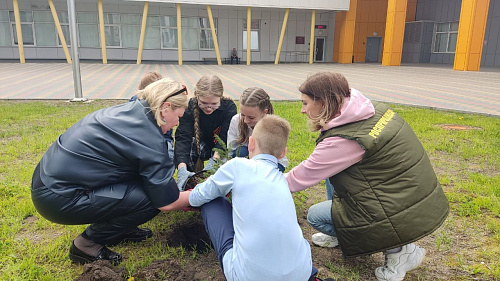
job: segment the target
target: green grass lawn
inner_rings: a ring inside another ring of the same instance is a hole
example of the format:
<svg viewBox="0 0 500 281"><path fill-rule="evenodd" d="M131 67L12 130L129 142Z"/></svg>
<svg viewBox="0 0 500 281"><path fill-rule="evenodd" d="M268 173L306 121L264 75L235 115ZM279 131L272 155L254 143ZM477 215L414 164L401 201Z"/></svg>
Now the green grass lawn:
<svg viewBox="0 0 500 281"><path fill-rule="evenodd" d="M449 280L468 280L472 277L482 280L500 280L500 163L500 118L394 105L394 109L405 118L418 135L434 166L439 179L450 202L451 214L444 226L432 237L436 249L435 254L442 256L447 266L457 271ZM88 113L123 101L95 101L88 103L73 103L62 101L0 101L0 280L73 280L82 273L82 266L72 264L67 257L70 242L87 226L67 226L54 224L44 219L36 211L30 199L30 181L34 168L44 153L60 134ZM274 102L275 112L290 121L292 128L288 146L288 156L291 168L304 160L313 150L317 133L308 132L306 125L306 117L300 113L301 102ZM194 254L188 254L181 248L165 247L158 243L150 243L142 246L119 246L115 249L129 257L121 265L131 277L140 269L159 259L171 257L188 261ZM350 280L362 280L357 266L339 268L330 261L323 261L326 266L334 276L322 276ZM177 218L189 216L185 214L173 213L150 221L147 225L157 232L175 223ZM311 192L306 191L294 194L297 211L303 213L310 205ZM462 253L457 241L475 242L477 246Z"/></svg>

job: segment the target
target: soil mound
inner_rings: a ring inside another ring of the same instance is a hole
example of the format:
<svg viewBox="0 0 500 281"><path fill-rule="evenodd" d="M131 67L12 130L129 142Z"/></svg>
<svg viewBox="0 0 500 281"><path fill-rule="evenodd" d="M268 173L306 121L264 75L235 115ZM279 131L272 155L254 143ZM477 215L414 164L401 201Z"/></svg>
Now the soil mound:
<svg viewBox="0 0 500 281"><path fill-rule="evenodd" d="M109 261L100 260L92 263L86 264L84 267L83 272L80 276L75 279L75 281L124 281L126 274L126 270L123 268L113 266Z"/></svg>

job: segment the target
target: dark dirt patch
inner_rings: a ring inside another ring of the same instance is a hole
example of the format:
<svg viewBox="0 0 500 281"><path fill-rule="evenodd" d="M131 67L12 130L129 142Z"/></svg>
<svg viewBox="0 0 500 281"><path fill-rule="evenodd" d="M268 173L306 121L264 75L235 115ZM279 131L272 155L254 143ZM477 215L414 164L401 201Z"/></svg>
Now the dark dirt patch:
<svg viewBox="0 0 500 281"><path fill-rule="evenodd" d="M74 280L77 281L123 281L126 275L126 270L123 268L112 266L110 262L101 260L88 264L84 265L83 273L79 277Z"/></svg>
<svg viewBox="0 0 500 281"><path fill-rule="evenodd" d="M148 266L142 269L134 276L134 280L163 280L176 281L193 280L202 281L200 280L215 281L224 280L223 274L218 264L216 254L213 251L205 255L202 255L185 265L181 265L178 260L156 260Z"/></svg>
<svg viewBox="0 0 500 281"><path fill-rule="evenodd" d="M179 223L170 231L164 234L160 234L160 241L163 241L170 246L176 247L181 246L185 249L199 253L205 253L213 248L211 244L210 238L205 230L205 228L201 216L199 216L189 221L183 221Z"/></svg>

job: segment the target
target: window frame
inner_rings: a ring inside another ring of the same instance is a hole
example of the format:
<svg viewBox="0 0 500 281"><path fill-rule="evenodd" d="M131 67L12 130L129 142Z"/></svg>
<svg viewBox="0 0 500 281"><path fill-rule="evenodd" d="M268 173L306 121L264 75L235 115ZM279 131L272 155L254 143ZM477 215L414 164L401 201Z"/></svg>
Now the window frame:
<svg viewBox="0 0 500 281"><path fill-rule="evenodd" d="M36 47L36 34L34 24L33 11L23 11L25 10L19 12L27 13L31 14L31 22L22 21L22 19L20 19L21 29L22 31L22 26L25 25L30 25L31 27L32 36L33 40L33 44L29 44L24 42L24 36L23 39L23 46L32 46ZM12 40L11 39L12 46L18 46L18 41L16 44L17 32L15 26L16 22L11 20L11 12L13 15L14 11L9 10L9 17L10 25Z"/></svg>
<svg viewBox="0 0 500 281"><path fill-rule="evenodd" d="M68 11L58 11L57 13L59 22L61 26L61 29L63 33L65 37L67 47L70 47L71 45L70 30L69 23L69 16L67 12ZM61 41L56 27L56 37L57 45L58 47L62 47ZM61 20L62 16L60 15L66 15L66 16L68 19L68 21L66 22ZM62 27L67 27L68 31L67 34L69 36L66 36L66 34L64 34L64 28Z"/></svg>
<svg viewBox="0 0 500 281"><path fill-rule="evenodd" d="M122 48L123 43L122 45L121 28L121 14L119 13L104 13L104 24L105 42L104 41L106 49L107 48ZM107 40L106 40L108 37L106 32L106 28L117 28L118 30L118 41L119 45L107 45ZM109 19L108 17L114 15L118 16L118 23L112 22L114 23L108 23ZM102 41L101 43L101 48L102 46Z"/></svg>
<svg viewBox="0 0 500 281"><path fill-rule="evenodd" d="M101 39L99 34L100 32L99 27L99 23L98 14L99 13L95 12L81 11L83 12L76 12L76 18L78 45L79 48L100 48L101 46ZM86 46L82 47L81 44L82 40L81 36L81 32L80 27L84 25L90 26L94 26L97 28L97 32L96 36L97 40L97 46ZM90 14L95 15L94 22L79 21L79 16L84 14Z"/></svg>
<svg viewBox="0 0 500 281"><path fill-rule="evenodd" d="M199 40L199 50L213 50L215 49L215 42L211 32L210 21L209 23L209 18L201 17L198 18L199 26L199 34L200 36L198 42ZM213 48L202 48L201 45L201 35L202 31L204 31L208 33L210 35L212 39L212 43L214 46ZM215 32L216 36L218 35L217 30L218 32L218 18L213 18ZM202 19L206 19L208 23L208 27L202 27L201 25Z"/></svg>
<svg viewBox="0 0 500 281"><path fill-rule="evenodd" d="M7 31L7 30L11 32L12 27L11 29L10 19L9 16L10 18L9 10L1 10L7 12L7 19L1 19L1 16L0 19L0 24L6 24L7 27L6 30ZM12 45L12 36L10 33L9 35L11 38L9 38L5 37L5 45L0 45L0 47L11 47ZM9 33L7 32L5 32L5 33ZM8 44L9 42L10 44L10 45Z"/></svg>
<svg viewBox="0 0 500 281"><path fill-rule="evenodd" d="M178 50L178 37L177 30L178 32L177 21L177 16L163 15L163 18L167 17L175 19L173 22L176 24L172 25L163 25L162 21L160 17L160 33L161 39L160 46L162 50ZM174 46L176 47L168 47L164 46L164 30L174 30L176 35L174 39Z"/></svg>
<svg viewBox="0 0 500 281"><path fill-rule="evenodd" d="M251 28L250 32L252 37L252 33L257 32L257 49L252 49L252 45L250 51L253 52L260 52L260 29L261 23L260 25L261 20L260 19L256 19L251 21ZM247 21L245 18L243 23L242 38L242 51L246 52L247 50L246 44L247 36L246 34L247 30Z"/></svg>
<svg viewBox="0 0 500 281"><path fill-rule="evenodd" d="M454 23L458 23L458 21L454 21L450 22L443 22L435 23L434 28L434 33L432 47L432 53L441 54L451 54L449 53L455 54L456 50L451 51L450 48L450 42L451 34L457 34L458 36L458 24L457 26L457 30L451 30L451 28ZM437 38L440 35L444 35L442 34L446 34L446 44L445 51L439 51L435 49L439 47ZM447 26L447 30L445 31L438 31L438 26L444 24L448 25ZM456 47L456 40L455 42L455 49Z"/></svg>
<svg viewBox="0 0 500 281"><path fill-rule="evenodd" d="M58 45L58 34L53 17L50 11L32 11L34 29L35 39L35 45L38 47L56 47L61 45ZM54 42L52 42L52 45L40 45L37 39L35 38L38 38L37 33L37 24L48 24L52 25L53 30L54 34ZM35 13L37 12L44 12L49 16L50 20L46 21L47 20L42 20L40 21L35 19Z"/></svg>

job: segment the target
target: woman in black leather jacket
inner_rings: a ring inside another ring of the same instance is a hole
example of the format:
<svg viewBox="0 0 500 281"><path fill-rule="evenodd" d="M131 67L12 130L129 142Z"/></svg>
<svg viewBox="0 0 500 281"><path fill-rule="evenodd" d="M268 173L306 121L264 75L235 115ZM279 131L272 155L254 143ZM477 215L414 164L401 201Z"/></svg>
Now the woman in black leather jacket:
<svg viewBox="0 0 500 281"><path fill-rule="evenodd" d="M152 219L165 207L180 198L178 188L172 176L175 170L174 164L168 154L164 134L177 125L187 106L187 89L169 77L150 84L143 90L138 90L138 100L99 110L88 115L68 129L52 144L35 169L31 186L33 203L40 214L47 219L55 223L71 225L90 224L82 234L75 238L70 248L69 257L74 262L85 263L97 260L109 260L115 264L121 263L122 255L106 248L124 241L141 241L152 236L152 230L138 226Z"/></svg>

